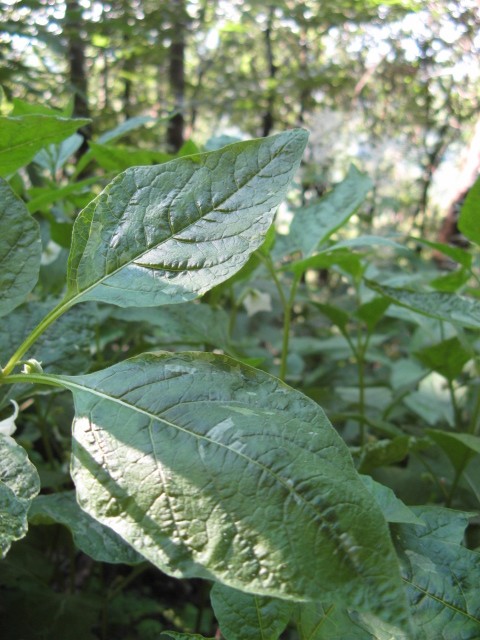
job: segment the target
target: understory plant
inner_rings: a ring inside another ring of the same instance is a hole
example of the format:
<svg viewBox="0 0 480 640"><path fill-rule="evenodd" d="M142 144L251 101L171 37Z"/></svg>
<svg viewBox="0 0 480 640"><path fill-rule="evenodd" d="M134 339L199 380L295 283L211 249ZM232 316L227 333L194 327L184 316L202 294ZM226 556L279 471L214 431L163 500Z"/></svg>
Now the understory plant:
<svg viewBox="0 0 480 640"><path fill-rule="evenodd" d="M93 200L91 190L101 179L64 172L79 143L76 131L85 121L36 112L0 118L0 290L0 398L5 418L0 424L0 573L2 637L117 638L108 619L145 606L157 623L120 637L197 637L215 626L226 640L296 638L303 640L390 639L473 640L480 637L480 567L475 513L479 503L478 472L471 463L480 453L478 253L412 238L361 235L339 237L372 189L370 180L354 167L328 195L296 209L287 235L278 234L273 221L278 207L289 195L308 137L301 129L200 153L191 148L160 164L125 168ZM199 590L211 598L211 618L191 623L152 609L152 595L133 601L117 599L152 564L164 578L201 579ZM480 244L478 184L462 210L461 230L472 243ZM99 605L97 577L90 563L121 564L131 569L118 573ZM418 254L418 245L449 258L453 270L441 274ZM70 566L55 568L54 529L59 541L69 531ZM31 576L24 565L33 548L48 549L46 566L39 559ZM37 603L33 623L18 618L21 598ZM83 169L100 154L98 141L81 161ZM49 581L56 596L46 601L41 580ZM69 433L72 395L74 404L73 428Z"/></svg>

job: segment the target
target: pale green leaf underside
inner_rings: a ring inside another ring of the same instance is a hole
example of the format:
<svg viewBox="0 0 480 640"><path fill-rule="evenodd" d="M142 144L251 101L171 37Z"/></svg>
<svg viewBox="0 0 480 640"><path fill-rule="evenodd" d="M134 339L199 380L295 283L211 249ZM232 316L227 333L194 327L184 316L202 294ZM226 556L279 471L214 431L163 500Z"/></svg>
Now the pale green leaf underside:
<svg viewBox="0 0 480 640"><path fill-rule="evenodd" d="M145 560L139 555L114 532L96 521L79 507L75 498L75 491L38 496L34 499L29 510L28 519L31 524L52 524L59 523L69 528L72 534L76 547L95 560L101 562L135 564Z"/></svg>
<svg viewBox="0 0 480 640"><path fill-rule="evenodd" d="M6 181L0 177L0 317L4 316L21 304L37 282L40 267L41 247L39 226L29 213L25 205L15 194Z"/></svg>
<svg viewBox="0 0 480 640"><path fill-rule="evenodd" d="M37 471L28 459L26 451L15 442L11 437L0 435L0 558L4 557L8 551L12 542L25 536L28 528L27 519L27 514L31 501L38 493L40 489L40 483Z"/></svg>
<svg viewBox="0 0 480 640"><path fill-rule="evenodd" d="M236 640L241 636L242 640L277 640L286 627L294 611L294 603L288 601L245 593L217 583L213 587L211 593L211 601L214 612L223 636L228 640Z"/></svg>
<svg viewBox="0 0 480 640"><path fill-rule="evenodd" d="M319 590L333 598L348 599L353 607L381 609L387 617L401 618L404 611L403 589L400 585L397 562L383 517L355 471L348 450L317 404L270 376L222 356L210 354L161 354L147 354L87 376L54 378L74 393L76 411L72 469L80 506L97 519L115 531L145 557L171 575L208 577L244 591L296 600L317 598Z"/></svg>
<svg viewBox="0 0 480 640"><path fill-rule="evenodd" d="M0 117L0 176L7 176L30 162L39 150L51 144L60 142L73 134L78 129L90 121L85 119L69 119L61 117L42 115L26 115L18 117Z"/></svg>
<svg viewBox="0 0 480 640"><path fill-rule="evenodd" d="M82 211L75 223L68 272L68 299L81 300L98 300L122 306L151 306L185 301L196 297L228 278L241 268L251 254L262 242L279 204L284 198L301 158L308 135L304 130L295 130L273 137L234 144L219 151L180 158L158 166L136 167L127 170L112 181L103 192Z"/></svg>
<svg viewBox="0 0 480 640"><path fill-rule="evenodd" d="M415 292L404 289L383 285L372 281L367 281L368 286L399 305L408 308L421 314L470 328L475 329L480 329L480 301L451 293L439 292Z"/></svg>
<svg viewBox="0 0 480 640"><path fill-rule="evenodd" d="M480 581L480 554L469 550L460 544L467 521L467 514L438 507L411 507L415 514L426 524L422 527L407 525L395 525L394 539L403 560L403 578L406 584L415 627L418 631L418 640L477 640L480 636L480 603L478 588Z"/></svg>

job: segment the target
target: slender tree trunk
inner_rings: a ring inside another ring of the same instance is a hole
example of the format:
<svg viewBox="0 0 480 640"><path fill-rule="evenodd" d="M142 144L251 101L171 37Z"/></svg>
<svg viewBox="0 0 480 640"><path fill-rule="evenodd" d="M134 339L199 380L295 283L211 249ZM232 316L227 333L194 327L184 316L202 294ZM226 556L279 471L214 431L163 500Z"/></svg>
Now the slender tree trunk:
<svg viewBox="0 0 480 640"><path fill-rule="evenodd" d="M67 0L66 4L65 25L64 32L67 39L67 51L69 67L69 80L74 98L74 106L73 111L75 116L89 118L90 116L90 111L88 103L88 86L86 70L85 43L82 32L83 22L82 8L80 6L78 0ZM84 136L84 141L77 153L77 157L81 157L88 149L88 141L91 137L92 132L91 125L87 125L78 131Z"/></svg>
<svg viewBox="0 0 480 640"><path fill-rule="evenodd" d="M171 0L171 24L172 36L170 48L169 69L169 77L170 89L173 100L174 116L170 119L167 131L167 145L170 151L176 152L180 149L184 142L184 113L185 91L185 49L186 13L185 0Z"/></svg>
<svg viewBox="0 0 480 640"><path fill-rule="evenodd" d="M275 80L277 68L274 62L272 39L273 19L274 17L275 7L270 5L268 17L267 26L264 32L268 70L267 106L262 119L262 134L264 137L269 135L274 126L274 106L276 95Z"/></svg>

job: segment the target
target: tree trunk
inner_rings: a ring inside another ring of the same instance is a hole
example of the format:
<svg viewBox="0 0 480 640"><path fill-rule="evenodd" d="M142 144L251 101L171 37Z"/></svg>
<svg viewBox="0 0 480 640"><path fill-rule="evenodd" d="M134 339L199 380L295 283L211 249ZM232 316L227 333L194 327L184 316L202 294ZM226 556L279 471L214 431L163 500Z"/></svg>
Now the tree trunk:
<svg viewBox="0 0 480 640"><path fill-rule="evenodd" d="M185 0L171 0L171 29L172 35L170 48L169 67L169 77L170 89L173 100L173 107L174 113L169 122L167 130L167 144L169 151L176 152L180 149L184 142L184 112L185 90L185 41L186 19L187 17L185 5Z"/></svg>
<svg viewBox="0 0 480 640"><path fill-rule="evenodd" d="M274 106L276 94L276 89L274 84L277 68L274 62L272 39L273 18L274 18L275 7L271 6L269 12L267 26L264 33L266 48L268 71L268 77L267 104L262 121L262 135L265 137L269 135L274 125Z"/></svg>
<svg viewBox="0 0 480 640"><path fill-rule="evenodd" d="M69 67L69 80L74 98L73 115L77 117L90 118L90 112L88 102L88 85L86 71L85 44L82 32L83 20L82 9L79 4L78 0L67 0L66 6L65 23L65 27L64 32L67 39L67 51ZM76 154L77 158L81 157L88 149L88 141L91 137L92 133L91 125L87 125L79 130L79 133L83 135L84 139L83 143Z"/></svg>

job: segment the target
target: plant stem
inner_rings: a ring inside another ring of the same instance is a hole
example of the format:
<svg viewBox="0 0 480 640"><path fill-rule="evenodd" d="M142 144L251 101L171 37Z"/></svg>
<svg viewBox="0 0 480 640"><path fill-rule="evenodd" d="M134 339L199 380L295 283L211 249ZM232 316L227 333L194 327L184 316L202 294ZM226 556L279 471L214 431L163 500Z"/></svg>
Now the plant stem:
<svg viewBox="0 0 480 640"><path fill-rule="evenodd" d="M287 368L287 361L290 335L291 313L295 297L299 282L299 277L295 276L290 293L289 299L284 307L284 319L282 345L281 359L279 377L283 381L285 380Z"/></svg>
<svg viewBox="0 0 480 640"><path fill-rule="evenodd" d="M286 376L288 351L289 345L291 318L291 313L295 297L300 279L301 275L295 275L288 299L285 295L282 285L275 270L275 268L270 256L265 256L257 252L258 257L261 259L267 268L277 288L284 314L281 359L280 366L279 377L283 382Z"/></svg>
<svg viewBox="0 0 480 640"><path fill-rule="evenodd" d="M67 301L63 300L51 311L45 316L42 320L27 337L10 359L2 372L4 376L8 376L19 362L24 355L40 336L49 326L72 306L73 302L71 299Z"/></svg>

